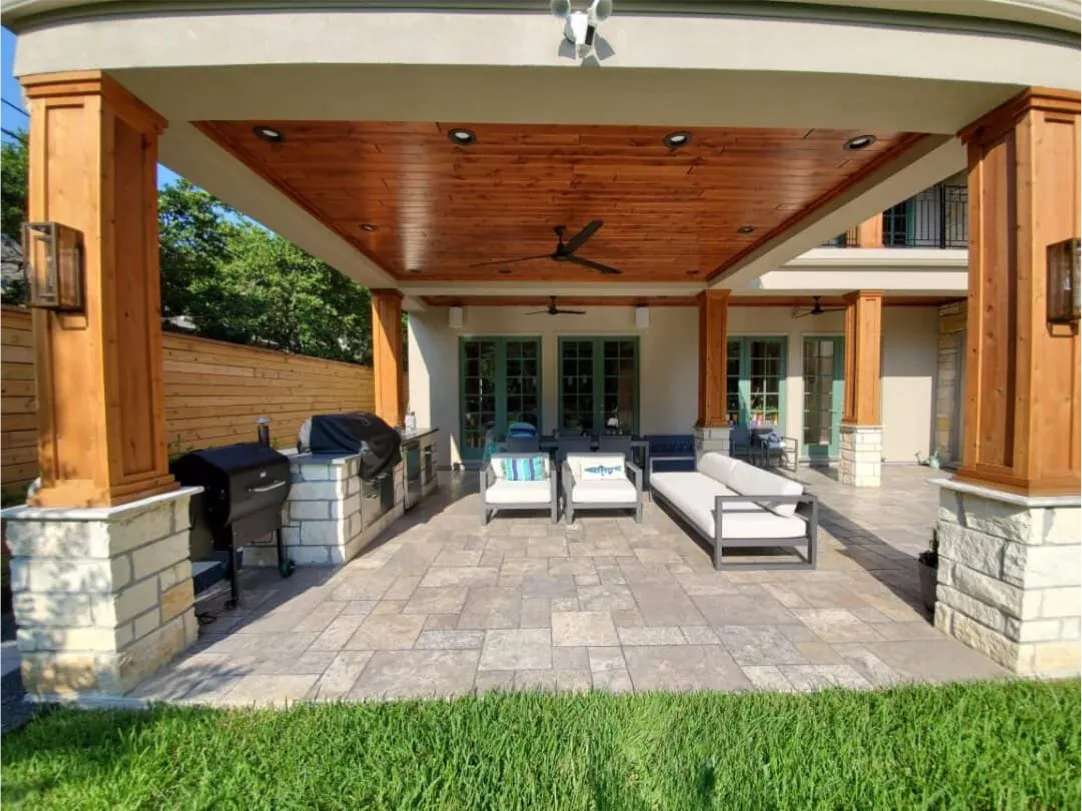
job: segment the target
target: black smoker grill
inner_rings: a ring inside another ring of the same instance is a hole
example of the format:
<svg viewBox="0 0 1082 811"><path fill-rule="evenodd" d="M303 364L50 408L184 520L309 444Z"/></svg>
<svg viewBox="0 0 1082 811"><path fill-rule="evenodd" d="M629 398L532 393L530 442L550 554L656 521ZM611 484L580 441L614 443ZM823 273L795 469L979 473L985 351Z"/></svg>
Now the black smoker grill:
<svg viewBox="0 0 1082 811"><path fill-rule="evenodd" d="M211 533L215 549L229 552L229 573L232 597L226 608L234 607L239 603L238 570L241 564L241 548L273 532L276 536L279 571L284 578L292 574L294 564L285 557L281 529L281 511L290 489L290 465L288 457L263 444L256 442L231 445L192 452L175 461L171 467L172 474L185 486L199 486L203 488L201 513L193 516L193 521L203 521Z"/></svg>

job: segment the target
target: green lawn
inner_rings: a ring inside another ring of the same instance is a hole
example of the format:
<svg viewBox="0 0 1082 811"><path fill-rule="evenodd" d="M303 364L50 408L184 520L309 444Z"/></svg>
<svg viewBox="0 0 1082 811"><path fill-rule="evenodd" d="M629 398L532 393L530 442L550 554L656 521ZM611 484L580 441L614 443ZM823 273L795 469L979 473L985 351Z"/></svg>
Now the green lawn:
<svg viewBox="0 0 1082 811"><path fill-rule="evenodd" d="M1073 681L1048 684L1023 682L911 687L884 692L826 692L805 696L701 694L637 696L506 694L444 702L298 706L286 712L160 708L151 712L52 712L4 739L1 754L3 807L43 809L496 809L726 809L1079 808L1080 797L1080 683Z"/></svg>

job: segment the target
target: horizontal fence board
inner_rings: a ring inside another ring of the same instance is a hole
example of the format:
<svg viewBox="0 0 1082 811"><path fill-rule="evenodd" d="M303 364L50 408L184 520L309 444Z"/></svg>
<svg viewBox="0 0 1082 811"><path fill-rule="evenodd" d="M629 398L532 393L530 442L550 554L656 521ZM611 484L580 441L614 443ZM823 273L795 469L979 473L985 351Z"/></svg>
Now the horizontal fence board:
<svg viewBox="0 0 1082 811"><path fill-rule="evenodd" d="M270 417L272 438L278 447L293 447L301 423L313 414L374 409L374 381L370 367L284 353L264 348L238 345L167 332L163 336L163 383L167 441L171 453L254 440L256 418ZM0 376L0 409L4 415L0 454L0 474L3 484L22 483L37 476L36 403L34 384L34 355L30 312L5 305L0 313L3 361Z"/></svg>

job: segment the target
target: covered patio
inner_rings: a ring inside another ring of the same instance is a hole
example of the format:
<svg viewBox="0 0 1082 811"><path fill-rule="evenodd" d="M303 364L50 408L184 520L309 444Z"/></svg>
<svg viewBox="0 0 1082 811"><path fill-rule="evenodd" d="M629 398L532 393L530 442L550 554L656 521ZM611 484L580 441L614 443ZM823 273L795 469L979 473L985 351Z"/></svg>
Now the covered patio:
<svg viewBox="0 0 1082 811"><path fill-rule="evenodd" d="M129 699L222 705L278 705L297 700L360 700L390 697L442 697L499 689L650 691L699 689L807 691L833 686L867 689L908 681L945 681L1006 676L1002 667L934 628L920 601L915 556L925 548L936 519L938 493L926 469L887 466L882 489L857 493L823 472L802 469L800 476L821 499L820 567L817 571L714 572L710 554L654 503L647 504L643 525L623 516L587 515L571 526L517 513L478 527L476 473L446 476L440 493L400 521L359 556L339 570L307 569L285 582L268 570L248 574L241 608L224 612L220 601L208 610L216 619L200 627L199 642L182 657L130 692Z"/></svg>

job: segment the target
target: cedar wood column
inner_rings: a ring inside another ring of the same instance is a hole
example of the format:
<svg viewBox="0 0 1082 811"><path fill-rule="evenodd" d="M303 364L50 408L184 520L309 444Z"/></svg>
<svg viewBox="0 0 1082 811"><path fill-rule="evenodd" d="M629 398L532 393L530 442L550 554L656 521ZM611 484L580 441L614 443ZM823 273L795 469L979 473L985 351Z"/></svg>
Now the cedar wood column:
<svg viewBox="0 0 1082 811"><path fill-rule="evenodd" d="M727 327L729 290L707 290L698 294L699 330L698 367L698 409L697 428L728 427L728 417L726 407Z"/></svg>
<svg viewBox="0 0 1082 811"><path fill-rule="evenodd" d="M111 79L97 71L23 77L22 83L29 101L29 221L56 221L82 232L85 313L63 313L35 308L33 318L37 382L39 454L42 488L32 501L37 506L77 507L114 505L176 488L169 474L163 403L156 180L157 138L167 122Z"/></svg>
<svg viewBox="0 0 1082 811"><path fill-rule="evenodd" d="M1079 93L1030 89L959 133L968 148L969 262L963 465L956 478L1030 496L1080 494L1080 470L1079 333L1068 326L1049 326L1046 321L1046 245L1079 235Z"/></svg>
<svg viewBox="0 0 1082 811"><path fill-rule="evenodd" d="M402 395L403 358L402 337L402 293L393 289L371 289L375 413L393 427L403 425L405 406Z"/></svg>
<svg viewBox="0 0 1082 811"><path fill-rule="evenodd" d="M845 296L845 387L844 410L840 433L839 481L857 487L877 487L880 483L882 455L882 432L880 416L880 377L882 292L856 291Z"/></svg>
<svg viewBox="0 0 1082 811"><path fill-rule="evenodd" d="M883 247L883 215L880 213L860 223L856 230L857 242L857 247L866 248L879 248Z"/></svg>

